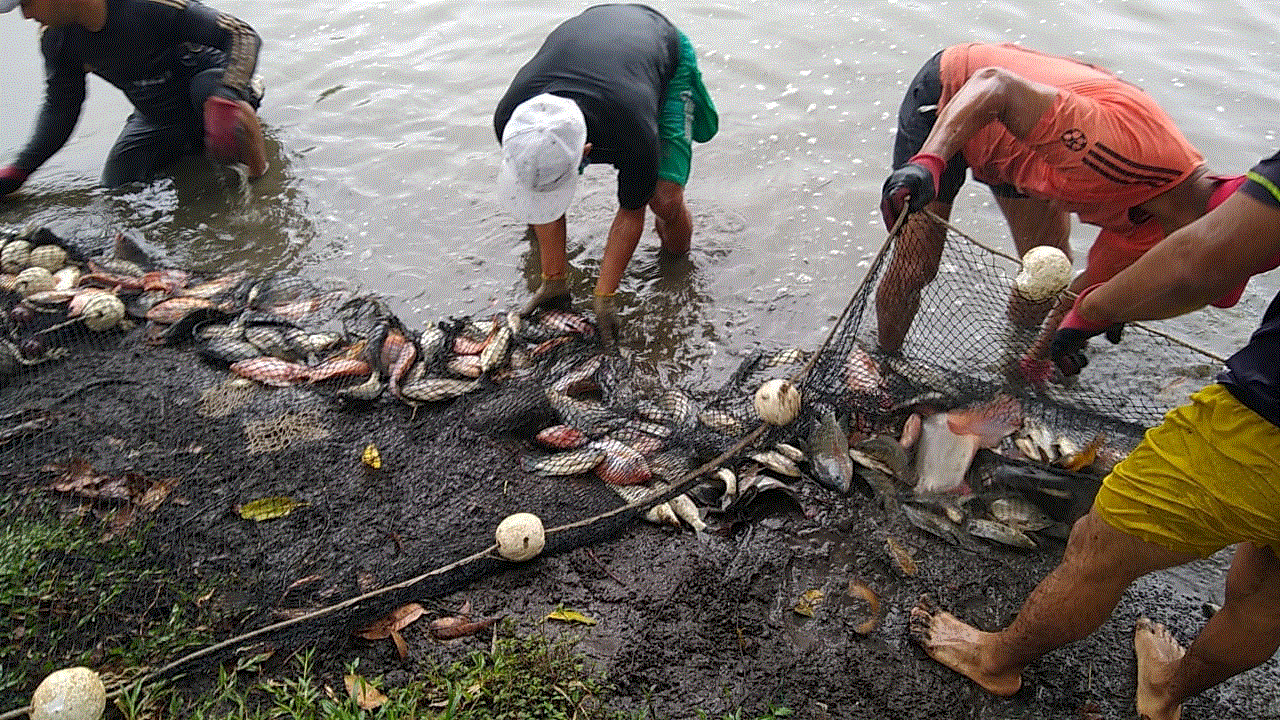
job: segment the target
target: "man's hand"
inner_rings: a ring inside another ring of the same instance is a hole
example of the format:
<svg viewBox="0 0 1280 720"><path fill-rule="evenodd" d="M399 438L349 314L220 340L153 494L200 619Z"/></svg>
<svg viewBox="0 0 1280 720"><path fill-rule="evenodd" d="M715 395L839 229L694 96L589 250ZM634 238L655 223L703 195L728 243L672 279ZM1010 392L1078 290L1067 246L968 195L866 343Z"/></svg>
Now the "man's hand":
<svg viewBox="0 0 1280 720"><path fill-rule="evenodd" d="M0 196L6 196L16 191L29 176L31 171L20 169L11 165L0 169Z"/></svg>
<svg viewBox="0 0 1280 720"><path fill-rule="evenodd" d="M921 153L910 158L906 164L894 171L886 180L882 189L881 211L888 231L892 229L905 204L910 212L916 212L922 209L937 196L939 189L940 177L946 166L946 162L939 156L928 153Z"/></svg>
<svg viewBox="0 0 1280 720"><path fill-rule="evenodd" d="M1083 351L1090 338L1103 333L1112 344L1118 344L1122 337L1123 323L1115 323L1108 325L1099 325L1090 322L1081 317L1077 310L1085 296L1102 284L1098 283L1087 288L1080 293L1071 309L1062 320L1054 334L1050 348L1050 355L1064 376L1077 375L1089 362Z"/></svg>
<svg viewBox="0 0 1280 720"><path fill-rule="evenodd" d="M542 283L535 295L521 310L519 316L526 317L543 307L552 307L566 310L571 304L571 297L567 285L567 281L564 275L550 278L543 274Z"/></svg>
<svg viewBox="0 0 1280 720"><path fill-rule="evenodd" d="M596 325L602 345L607 349L611 350L615 348L617 339L620 329L620 321L617 314L614 294L607 295L595 294L593 298L593 308L596 318Z"/></svg>
<svg viewBox="0 0 1280 720"><path fill-rule="evenodd" d="M219 95L210 95L204 103L203 110L206 149L220 162L229 163L241 161L239 133L244 132L241 128L241 107L236 101Z"/></svg>

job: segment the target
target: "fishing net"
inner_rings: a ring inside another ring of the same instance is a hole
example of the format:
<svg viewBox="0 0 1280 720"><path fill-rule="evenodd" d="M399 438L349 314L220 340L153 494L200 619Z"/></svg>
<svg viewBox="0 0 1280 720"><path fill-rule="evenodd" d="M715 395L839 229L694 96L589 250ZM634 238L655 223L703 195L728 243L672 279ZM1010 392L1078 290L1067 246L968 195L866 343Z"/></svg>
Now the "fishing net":
<svg viewBox="0 0 1280 720"><path fill-rule="evenodd" d="M406 327L380 299L294 277L203 274L150 266L117 238L60 238L42 227L0 233L4 275L0 275L0 479L7 522L0 613L12 620L0 666L28 670L1 674L0 708L21 706L43 673L71 663L103 668L116 684L139 676L158 678L270 644L341 642L403 604L444 596L483 576L513 567L495 547L494 528L513 512L535 512L547 530L545 553L597 544L639 521L675 524L702 533L737 522L754 496L813 476L816 448L833 417L850 444L900 437L905 421L923 400L946 410L1009 397L1060 438L1123 455L1164 410L1159 393L1207 365L1204 356L1141 328L1131 328L1121 348L1096 353L1089 375L1110 379L1106 392L1085 380L1032 386L1011 381L1002 366L1035 336L1009 327L1006 311L1015 263L953 230L902 353L891 357L875 350L873 292L894 246L886 245L823 348L757 347L718 388L677 387L645 377L622 355L604 352L588 319L569 310L439 319L421 328ZM770 378L795 382L802 400L791 423L763 425L753 395ZM866 486L888 506L911 495L909 461L899 457L889 476ZM141 638L160 639L172 652L140 667L128 651ZM1013 432L975 466L989 468L1018 453ZM34 547L28 538L49 525L60 531Z"/></svg>

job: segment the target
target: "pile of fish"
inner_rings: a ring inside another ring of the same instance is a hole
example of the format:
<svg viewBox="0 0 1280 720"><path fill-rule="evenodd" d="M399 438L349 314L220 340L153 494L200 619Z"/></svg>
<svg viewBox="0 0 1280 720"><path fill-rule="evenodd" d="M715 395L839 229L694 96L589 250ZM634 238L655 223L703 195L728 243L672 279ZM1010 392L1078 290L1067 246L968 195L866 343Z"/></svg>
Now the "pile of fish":
<svg viewBox="0 0 1280 720"><path fill-rule="evenodd" d="M240 272L207 279L182 270L149 268L134 260L117 258L90 260L42 228L0 237L0 295L9 301L0 342L0 375L66 354L51 341L60 329L83 325L96 333L139 326L143 338L155 344L187 344L240 377L272 386L308 385L349 402L373 402L385 397L414 407L477 393L466 417L475 428L523 433L532 441L521 465L530 474L563 477L593 474L631 502L668 490L706 456L691 438L738 439L761 424L751 394L763 376L784 376L809 358L794 347L753 357L729 385L740 389L703 403L678 388L631 397L619 391L628 373L617 356L603 352L591 321L576 312L547 308L525 318L512 311L487 318L444 319L419 332L408 328L377 298L317 287L293 276L252 277ZM1015 396L997 392L961 404L953 387L899 358L878 357L856 345L844 360L841 395L805 402L799 420L772 434L771 446L752 448L707 477L703 485L649 510L647 519L704 530L706 513L729 514L765 490L790 488L806 477L842 495L857 485L875 496L887 513L903 512L914 525L960 545L977 536L1020 547L1035 547L1031 533L1061 533L1062 518L1051 518L1027 497L1074 499L1118 459L1101 438L1073 439L1026 415ZM1001 469L973 483L975 457ZM923 392L900 401L902 380Z"/></svg>

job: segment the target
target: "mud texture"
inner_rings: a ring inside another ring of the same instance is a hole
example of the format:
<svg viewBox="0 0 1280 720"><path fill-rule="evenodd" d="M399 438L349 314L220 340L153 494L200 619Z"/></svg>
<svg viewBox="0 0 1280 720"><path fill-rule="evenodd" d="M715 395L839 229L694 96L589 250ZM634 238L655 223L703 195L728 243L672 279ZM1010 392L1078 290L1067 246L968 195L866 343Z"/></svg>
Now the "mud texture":
<svg viewBox="0 0 1280 720"><path fill-rule="evenodd" d="M393 686L409 682L423 662L446 660L489 646L489 634L443 643L430 639L425 622L469 600L476 615L512 617L521 633L568 634L617 690L607 706L650 718L719 718L739 709L746 718L783 705L803 718L1133 718L1134 660L1130 633L1140 613L1168 625L1185 644L1204 622L1203 603L1220 601L1224 560L1219 556L1185 574L1145 578L1127 594L1111 619L1094 636L1032 664L1021 692L1007 701L993 698L930 659L908 638L907 612L923 592L982 629L1000 628L1061 556L1061 541L1031 552L985 545L975 553L927 536L859 494L841 498L803 478L789 492L764 493L740 517L710 518L716 531L704 534L635 522L598 527L526 563L478 560L439 584L428 581L264 640L280 650L306 643L324 647L324 670L338 679L346 660L359 656L361 672ZM164 580L143 578L75 637L83 650L112 646L132 632L153 632L174 604L210 624L218 640L329 605L469 556L493 541L489 529L508 513L537 507L550 527L620 505L595 477L539 478L520 471L519 456L530 448L526 438L469 427L463 403L440 403L413 410L399 403L342 405L319 388L259 389L241 409L210 417L208 391L226 381L227 373L183 350L126 343L89 348L0 388L4 409L46 406L53 425L0 447L0 485L11 502L19 496L68 510L80 501L50 490L47 465L80 456L104 472L180 478L170 500L126 529L143 540L136 565L166 569ZM1279 673L1275 659L1190 702L1185 717L1236 719L1280 716ZM308 415L325 432L269 452L247 454L245 419ZM429 615L402 630L409 652L402 660L391 642L359 640L354 630L401 602L422 601ZM254 523L237 516L237 505L267 496L289 496L308 503L286 517ZM885 548L890 536L912 553L919 574L906 576ZM544 621L559 606L597 620L592 627ZM368 442L378 445L384 466L376 471L358 461ZM880 606L874 614L862 595L850 595L851 584L871 589ZM796 611L797 604L811 590L810 599L812 618ZM3 699L6 710L21 704L20 694ZM105 515L89 513L81 521L106 523ZM186 646L154 667L194 649Z"/></svg>

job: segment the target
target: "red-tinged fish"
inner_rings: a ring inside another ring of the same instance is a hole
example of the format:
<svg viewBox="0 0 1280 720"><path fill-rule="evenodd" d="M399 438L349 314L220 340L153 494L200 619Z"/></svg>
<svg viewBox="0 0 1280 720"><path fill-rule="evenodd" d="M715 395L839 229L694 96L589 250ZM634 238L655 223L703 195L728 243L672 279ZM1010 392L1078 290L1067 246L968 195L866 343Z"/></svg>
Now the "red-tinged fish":
<svg viewBox="0 0 1280 720"><path fill-rule="evenodd" d="M305 378L312 383L318 382L334 378L355 375L364 375L370 373L371 369L367 363L358 359L330 359L308 369Z"/></svg>
<svg viewBox="0 0 1280 720"><path fill-rule="evenodd" d="M89 301L96 295L115 294L108 290L99 288L86 288L78 290L70 299L68 307L68 317L75 317L80 315Z"/></svg>
<svg viewBox="0 0 1280 720"><path fill-rule="evenodd" d="M477 378L482 374L482 368L479 355L471 354L457 355L448 362L446 368L449 372L464 377L473 378Z"/></svg>
<svg viewBox="0 0 1280 720"><path fill-rule="evenodd" d="M215 307L215 303L207 299L192 297L176 297L158 303L147 310L145 314L145 318L154 322L166 324L174 324L195 310Z"/></svg>
<svg viewBox="0 0 1280 720"><path fill-rule="evenodd" d="M90 260L87 264L90 272L82 277L80 281L80 285L93 285L109 287L117 287L123 289L140 291L143 287L143 282L141 274L136 275L114 272Z"/></svg>
<svg viewBox="0 0 1280 720"><path fill-rule="evenodd" d="M393 327L388 333L383 342L380 355L380 361L389 379L389 386L392 392L396 397L400 397L400 385L407 371L417 357L417 348L413 341L398 329Z"/></svg>
<svg viewBox="0 0 1280 720"><path fill-rule="evenodd" d="M235 374L269 385L280 387L291 386L306 379L311 369L304 365L264 356L253 358L232 363L229 368Z"/></svg>
<svg viewBox="0 0 1280 720"><path fill-rule="evenodd" d="M446 378L427 378L401 386L402 397L410 401L432 402L451 399L473 391L479 389L481 383L477 380L466 381Z"/></svg>
<svg viewBox="0 0 1280 720"><path fill-rule="evenodd" d="M185 271L176 269L163 269L165 270L152 271L142 275L143 291L157 290L170 294L174 294L184 287L190 278L190 274Z"/></svg>
<svg viewBox="0 0 1280 720"><path fill-rule="evenodd" d="M571 396L576 396L599 389L595 377L603 361L603 355L597 354L589 357L561 376L550 385L550 389L555 392Z"/></svg>
<svg viewBox="0 0 1280 720"><path fill-rule="evenodd" d="M542 456L526 455L521 457L520 464L524 471L544 476L566 476L584 473L596 467L603 461L608 453L603 449L592 444L563 452Z"/></svg>
<svg viewBox="0 0 1280 720"><path fill-rule="evenodd" d="M595 329L584 316L573 312L552 309L542 312L538 317L537 322L557 333L575 333L590 336L594 335Z"/></svg>
<svg viewBox="0 0 1280 720"><path fill-rule="evenodd" d="M555 449L572 449L583 446L587 441L587 436L577 429L567 425L560 424L547 427L540 431L535 437L536 441L547 447Z"/></svg>
<svg viewBox="0 0 1280 720"><path fill-rule="evenodd" d="M1011 396L1001 395L986 402L966 408L932 414L922 421L916 459L917 493L967 492L966 474L979 448L994 447L1021 424L1023 418L1021 405Z"/></svg>
<svg viewBox="0 0 1280 720"><path fill-rule="evenodd" d="M181 289L178 294L184 296L211 298L230 289L243 281L249 276L244 270L226 275L192 286Z"/></svg>
<svg viewBox="0 0 1280 720"><path fill-rule="evenodd" d="M619 485L633 485L647 482L652 476L650 469L640 453L626 444L611 438L600 438L586 447L603 450L605 454L603 460L595 467L595 471L600 478L609 483Z"/></svg>
<svg viewBox="0 0 1280 720"><path fill-rule="evenodd" d="M531 359L536 358L560 346L573 341L573 337L569 335L561 335L544 341L540 343L531 350L529 354Z"/></svg>
<svg viewBox="0 0 1280 720"><path fill-rule="evenodd" d="M846 380L848 388L855 393L866 394L879 391L882 387L883 379L878 364L868 353L856 344L846 359Z"/></svg>
<svg viewBox="0 0 1280 720"><path fill-rule="evenodd" d="M479 355L487 344L487 340L477 340L461 334L454 338L452 349L455 354L462 355Z"/></svg>

